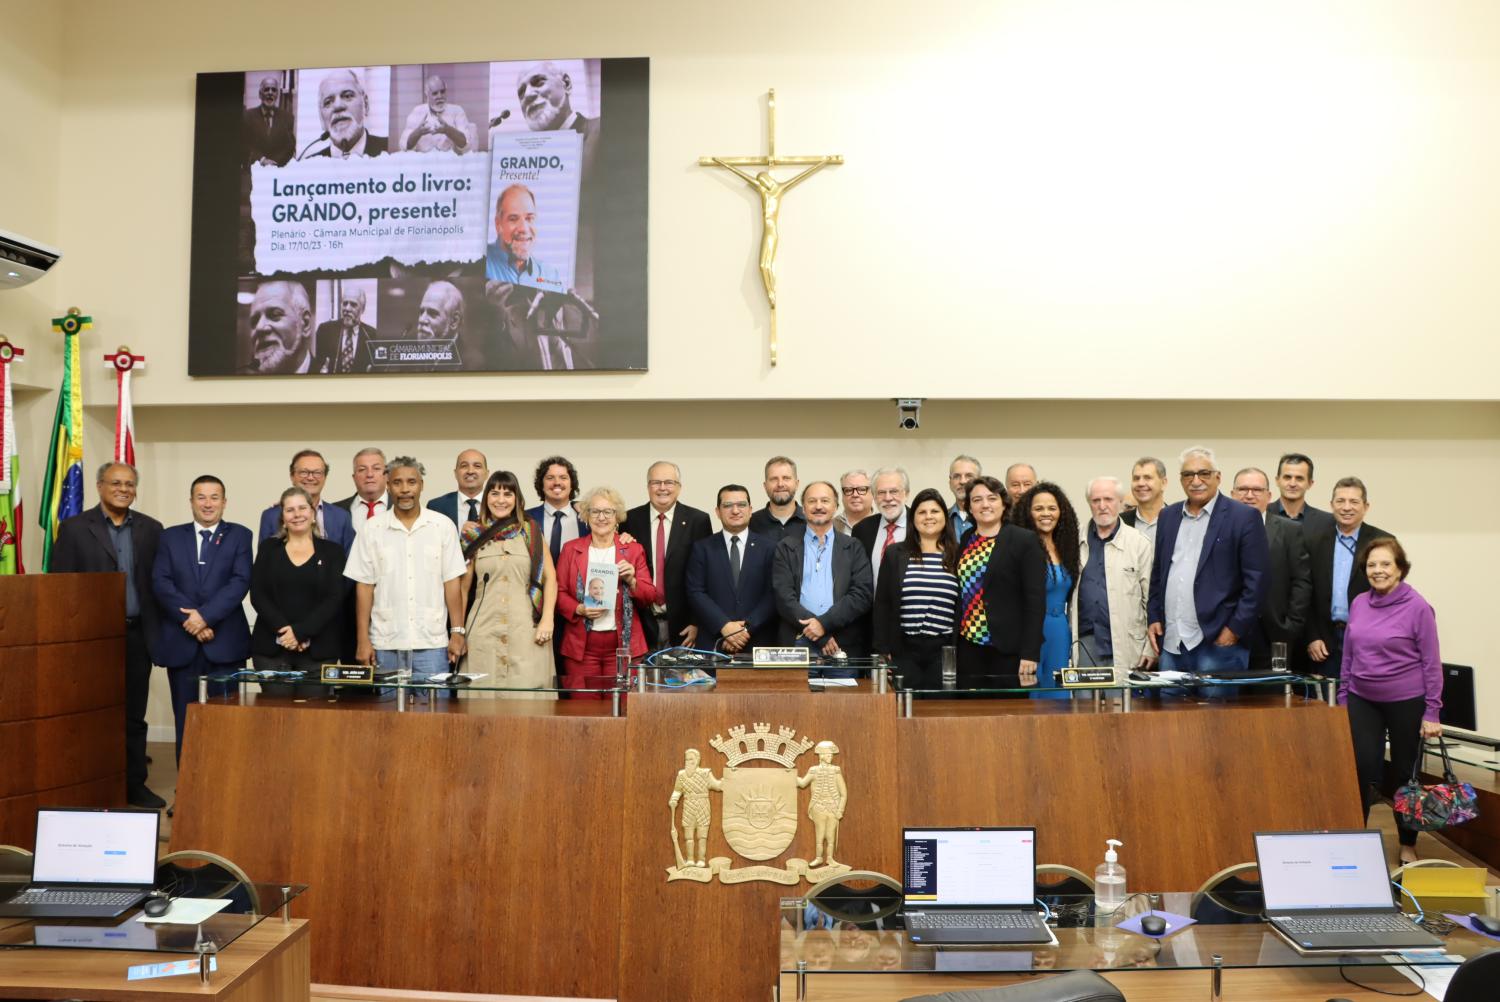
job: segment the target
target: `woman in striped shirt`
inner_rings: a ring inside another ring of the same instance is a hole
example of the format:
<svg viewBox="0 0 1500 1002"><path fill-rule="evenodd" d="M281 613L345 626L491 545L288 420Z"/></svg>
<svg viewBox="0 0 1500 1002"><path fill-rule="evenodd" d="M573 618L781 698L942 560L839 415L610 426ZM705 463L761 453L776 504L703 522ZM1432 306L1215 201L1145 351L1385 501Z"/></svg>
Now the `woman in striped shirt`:
<svg viewBox="0 0 1500 1002"><path fill-rule="evenodd" d="M892 546L882 559L875 597L875 652L889 656L907 688L937 688L941 683L942 647L955 645L959 590L957 572L957 547L948 529L947 511L942 494L930 488L917 493L911 509L910 523L914 528L903 541Z"/></svg>

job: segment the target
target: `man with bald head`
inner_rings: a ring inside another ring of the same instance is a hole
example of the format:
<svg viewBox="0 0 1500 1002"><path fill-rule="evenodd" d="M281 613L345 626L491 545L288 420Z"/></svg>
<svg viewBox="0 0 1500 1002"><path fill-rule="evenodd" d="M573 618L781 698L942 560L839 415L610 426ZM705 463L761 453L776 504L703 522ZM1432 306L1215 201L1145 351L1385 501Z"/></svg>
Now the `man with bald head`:
<svg viewBox="0 0 1500 1002"><path fill-rule="evenodd" d="M365 122L369 112L369 100L363 84L354 70L332 70L322 79L319 86L318 109L325 132L304 150L299 159L320 156L344 158L380 156L387 152L387 137L374 135L368 131Z"/></svg>
<svg viewBox="0 0 1500 1002"><path fill-rule="evenodd" d="M458 338L463 332L465 317L465 307L462 295L456 286L446 280L438 280L430 283L419 305L415 336L420 340L450 340Z"/></svg>
<svg viewBox="0 0 1500 1002"><path fill-rule="evenodd" d="M402 150L419 152L442 151L464 153L473 148L477 133L463 109L447 100L447 83L435 73L424 80L424 101L413 108L406 121L398 146Z"/></svg>
<svg viewBox="0 0 1500 1002"><path fill-rule="evenodd" d="M258 374L305 374L312 370L313 328L313 315L307 290L301 283L286 281L264 282L257 287L250 304L249 321L252 358L248 366L250 372Z"/></svg>
<svg viewBox="0 0 1500 1002"><path fill-rule="evenodd" d="M281 107L282 86L277 75L266 75L259 82L259 105L244 110L242 121L242 133L245 152L244 162L246 167L257 163L264 166L283 166L291 160L295 151L295 142L290 111Z"/></svg>
<svg viewBox="0 0 1500 1002"><path fill-rule="evenodd" d="M339 374L370 371L370 341L375 335L375 329L362 321L367 302L365 290L345 282L339 296L339 319L324 322L317 327L315 337L315 368L317 372Z"/></svg>
<svg viewBox="0 0 1500 1002"><path fill-rule="evenodd" d="M445 516L461 531L471 523L477 524L481 521L484 505L483 491L489 476L488 460L480 450L470 448L460 452L456 460L454 471L456 489L431 500L426 507Z"/></svg>
<svg viewBox="0 0 1500 1002"><path fill-rule="evenodd" d="M486 253L486 280L505 282L556 292L566 292L557 269L538 261L533 254L536 239L538 210L534 194L525 185L512 184L502 191L496 202L495 226L497 241L488 245Z"/></svg>

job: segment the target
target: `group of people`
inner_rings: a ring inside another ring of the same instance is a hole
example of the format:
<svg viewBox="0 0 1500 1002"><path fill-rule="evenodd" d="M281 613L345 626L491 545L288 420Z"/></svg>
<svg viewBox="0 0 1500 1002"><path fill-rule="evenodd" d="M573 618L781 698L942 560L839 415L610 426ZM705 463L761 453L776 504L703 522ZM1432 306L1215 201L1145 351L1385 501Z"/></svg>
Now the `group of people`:
<svg viewBox="0 0 1500 1002"><path fill-rule="evenodd" d="M952 649L959 687L1034 687L1036 696L1057 695L1057 671L1071 664L1202 671L1271 666L1272 658L1340 679L1368 805L1390 740L1397 773L1410 770L1422 737L1438 733L1442 678L1434 611L1405 581L1410 563L1398 540L1365 521L1370 498L1358 477L1337 481L1328 512L1312 506L1313 460L1299 453L1281 456L1273 478L1255 466L1236 472L1226 497L1213 450L1194 446L1180 455L1181 502L1166 504L1167 464L1151 456L1134 463L1128 483L1107 474L1088 481L1082 519L1063 488L1019 462L997 479L967 454L951 461L947 496L934 487L913 492L906 471L894 466L801 484L795 461L780 455L765 462L760 506L744 484L719 487L713 515L681 503L681 468L667 460L647 467L645 503L633 507L610 485L581 490L577 468L563 455L541 460L528 486L472 448L457 455L453 489L424 503L426 470L419 461L371 447L352 457L353 496L325 501L329 464L315 449L300 450L289 463L291 485L260 515L257 548L249 529L226 521L223 481L204 475L189 485L192 521L167 529L134 508L136 471L124 463L105 464L98 476L99 505L61 525L50 570L125 570L131 802L151 803L144 782L145 695L151 663L167 666L179 734L201 675L238 669L251 657L257 670L305 671L340 658L426 676L460 669L522 694L561 687L573 698L605 698L620 657L679 645L738 654L757 646L807 646L826 674L853 674L850 660L884 655L913 690L939 686L946 647ZM246 592L257 615L252 631L242 608Z"/></svg>

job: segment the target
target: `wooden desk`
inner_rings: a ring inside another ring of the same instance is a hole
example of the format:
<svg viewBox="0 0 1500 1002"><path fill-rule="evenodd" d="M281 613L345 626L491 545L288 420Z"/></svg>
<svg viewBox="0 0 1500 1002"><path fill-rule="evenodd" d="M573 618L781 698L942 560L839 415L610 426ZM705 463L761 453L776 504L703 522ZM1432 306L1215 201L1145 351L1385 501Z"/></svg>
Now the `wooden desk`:
<svg viewBox="0 0 1500 1002"><path fill-rule="evenodd" d="M217 970L208 986L201 985L197 974L130 982L124 977L127 967L189 958L184 954L104 950L36 949L0 951L0 996L9 999L56 999L64 995L89 1002L164 1002L190 996L206 997L228 1002L307 1002L310 997L310 944L307 920L283 921L269 917L230 944L217 958Z"/></svg>

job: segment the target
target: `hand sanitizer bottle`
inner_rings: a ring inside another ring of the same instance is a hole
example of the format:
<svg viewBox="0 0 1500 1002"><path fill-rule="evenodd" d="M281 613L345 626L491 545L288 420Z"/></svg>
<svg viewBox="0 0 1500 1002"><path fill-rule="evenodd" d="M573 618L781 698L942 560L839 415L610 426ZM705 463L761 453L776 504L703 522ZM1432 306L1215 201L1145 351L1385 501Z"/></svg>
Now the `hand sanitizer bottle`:
<svg viewBox="0 0 1500 1002"><path fill-rule="evenodd" d="M1103 863L1096 868L1095 879L1096 889L1095 894L1096 912L1113 912L1123 904L1127 897L1125 868L1119 864L1116 848L1123 844L1117 840L1109 839Z"/></svg>

